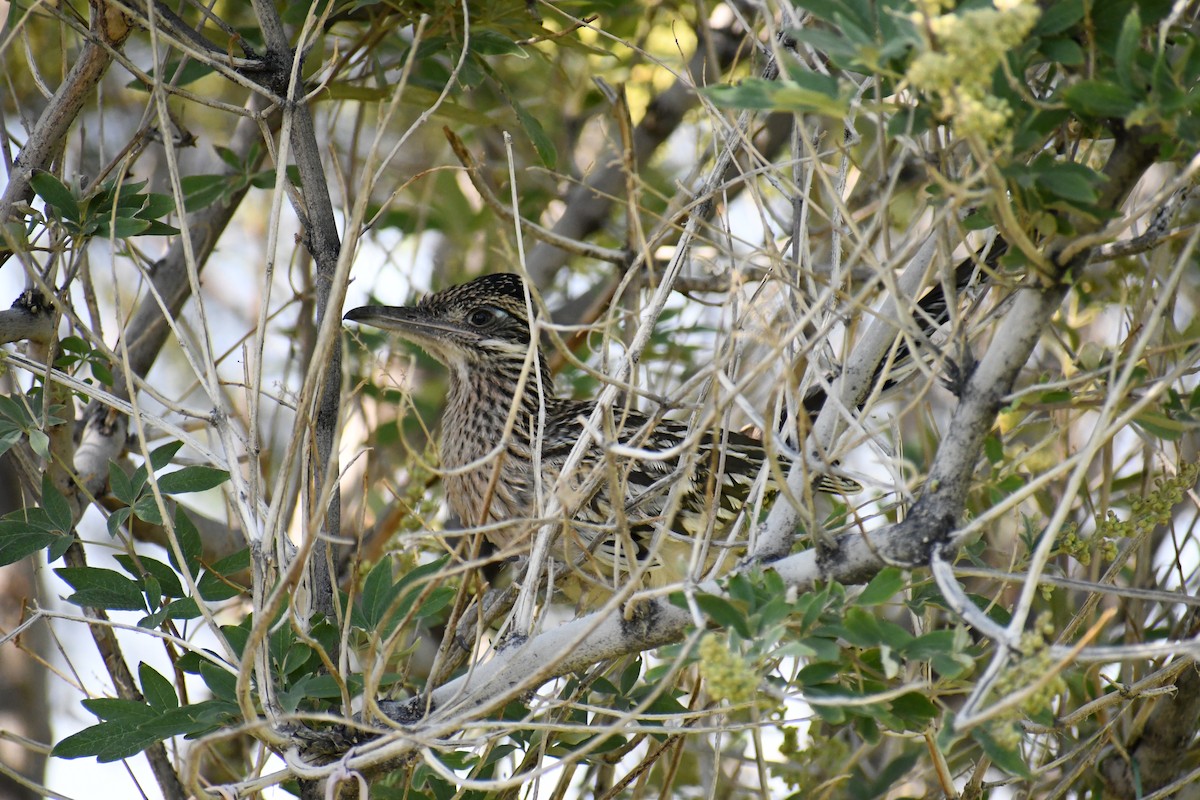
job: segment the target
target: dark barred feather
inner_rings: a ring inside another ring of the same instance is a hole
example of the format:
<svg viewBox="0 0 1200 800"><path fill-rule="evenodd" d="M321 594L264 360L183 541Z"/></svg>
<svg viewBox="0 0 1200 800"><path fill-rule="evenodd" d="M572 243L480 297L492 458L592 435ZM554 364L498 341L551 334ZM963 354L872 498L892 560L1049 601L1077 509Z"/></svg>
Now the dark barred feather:
<svg viewBox="0 0 1200 800"><path fill-rule="evenodd" d="M450 385L443 419L440 449L446 497L453 513L468 527L489 525L487 536L504 552L524 552L540 512L596 405L557 398L544 358L528 359L531 339L523 284L517 276L495 274L426 297L415 306L397 308L373 306L352 310L346 318L394 330L423 347L450 368ZM575 510L559 536L556 555L587 582L611 587L644 563L676 580L686 575L693 543L708 548L715 545L705 540L711 526L718 540L737 518L768 458L759 440L734 431L706 432L685 449L690 430L681 423L662 419L651 426L644 414L614 410L615 443L653 453L673 453L665 458L618 456L592 441L577 471L564 482L570 491L559 499L565 508ZM812 491L846 495L862 490L853 480L822 474L814 477ZM767 470L766 492L774 493L774 470Z"/></svg>

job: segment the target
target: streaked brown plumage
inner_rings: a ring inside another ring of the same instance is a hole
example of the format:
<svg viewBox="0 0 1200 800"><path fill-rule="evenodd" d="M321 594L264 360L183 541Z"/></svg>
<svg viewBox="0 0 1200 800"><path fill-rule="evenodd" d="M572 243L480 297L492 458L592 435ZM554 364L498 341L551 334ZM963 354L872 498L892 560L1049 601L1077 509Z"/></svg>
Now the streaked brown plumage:
<svg viewBox="0 0 1200 800"><path fill-rule="evenodd" d="M517 274L489 275L430 295L412 307L367 306L350 310L345 319L391 330L422 347L451 371L442 427L440 453L445 493L450 508L465 527L484 526L491 541L502 549L520 550L536 526L529 522L539 513L534 462L539 460L543 498L553 490L562 467L595 409L595 403L555 397L552 376L540 352L533 358L524 284ZM613 409L613 426L619 443L670 456L641 459L614 456L593 442L571 487L578 491L598 465L603 472L559 536L556 555L591 579L611 587L629 572L633 561L651 558L651 568L669 581L683 577L693 536L706 530L713 514L720 533L736 516L766 457L761 442L733 430L701 434L693 447L678 447L689 437L686 425L662 419L653 425L640 413ZM682 480L677 509L664 533L690 545L671 556L650 542L661 521L670 489ZM854 481L823 475L815 479L813 490L847 495L861 489ZM563 497L563 506L573 508L572 497ZM533 457L540 436L540 459Z"/></svg>

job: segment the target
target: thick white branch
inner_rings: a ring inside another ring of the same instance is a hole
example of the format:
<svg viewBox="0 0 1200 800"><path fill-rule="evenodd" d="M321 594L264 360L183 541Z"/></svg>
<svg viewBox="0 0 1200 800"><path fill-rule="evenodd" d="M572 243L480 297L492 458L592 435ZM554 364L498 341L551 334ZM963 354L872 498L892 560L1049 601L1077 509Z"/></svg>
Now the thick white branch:
<svg viewBox="0 0 1200 800"><path fill-rule="evenodd" d="M814 424L812 432L802 452L804 458L794 463L786 479L791 497L803 498L811 494L809 487L814 473L822 468L819 457L831 449L839 432L845 430L845 414L858 406L871 390L876 369L894 343L903 318L911 313L899 298L910 298L920 289L937 248L936 236L930 235L911 261L896 283L896 293L887 296L833 385L833 390ZM801 512L781 493L772 507L759 535L755 556L766 559L777 558L790 550Z"/></svg>

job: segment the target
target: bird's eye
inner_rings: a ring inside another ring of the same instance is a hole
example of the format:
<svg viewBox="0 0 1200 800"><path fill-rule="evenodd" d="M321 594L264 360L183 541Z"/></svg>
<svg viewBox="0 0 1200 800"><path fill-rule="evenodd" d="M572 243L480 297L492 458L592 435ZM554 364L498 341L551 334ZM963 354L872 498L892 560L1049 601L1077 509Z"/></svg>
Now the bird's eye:
<svg viewBox="0 0 1200 800"><path fill-rule="evenodd" d="M494 322L500 316L501 312L497 309L490 307L481 307L475 309L469 313L467 320L470 325L474 327L484 327Z"/></svg>

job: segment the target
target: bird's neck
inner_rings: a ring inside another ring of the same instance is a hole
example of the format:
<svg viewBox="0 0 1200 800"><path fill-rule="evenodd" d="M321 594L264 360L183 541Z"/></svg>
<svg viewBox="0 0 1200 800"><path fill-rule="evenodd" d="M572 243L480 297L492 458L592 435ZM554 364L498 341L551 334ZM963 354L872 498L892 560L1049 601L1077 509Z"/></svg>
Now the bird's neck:
<svg viewBox="0 0 1200 800"><path fill-rule="evenodd" d="M442 425L443 467L457 467L479 458L494 450L505 438L509 417L514 405L518 406L509 439L531 441L534 422L546 406L556 401L552 376L544 360L539 358L538 368L526 371L523 362L515 360L480 367L476 365L462 364L453 366L450 371L450 383Z"/></svg>

